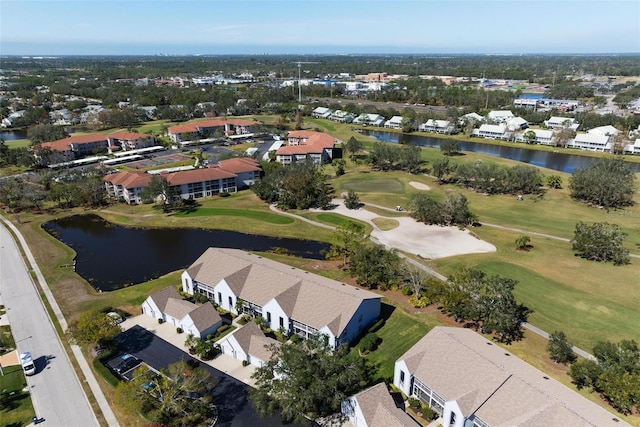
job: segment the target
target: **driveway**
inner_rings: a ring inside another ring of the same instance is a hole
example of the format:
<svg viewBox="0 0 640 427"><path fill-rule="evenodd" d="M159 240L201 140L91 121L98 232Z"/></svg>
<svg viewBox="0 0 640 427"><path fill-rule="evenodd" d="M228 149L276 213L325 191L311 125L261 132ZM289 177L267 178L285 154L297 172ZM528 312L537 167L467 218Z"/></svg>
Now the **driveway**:
<svg viewBox="0 0 640 427"><path fill-rule="evenodd" d="M219 419L216 426L225 427L263 426L267 427L284 426L294 426L284 422L279 415L266 418L260 418L248 400L248 394L249 386L238 380L202 362L201 367L209 371L216 384L213 393L213 403L219 408ZM132 326L116 338L122 350L139 358L155 369L160 370L175 362L192 358L187 353L139 326Z"/></svg>

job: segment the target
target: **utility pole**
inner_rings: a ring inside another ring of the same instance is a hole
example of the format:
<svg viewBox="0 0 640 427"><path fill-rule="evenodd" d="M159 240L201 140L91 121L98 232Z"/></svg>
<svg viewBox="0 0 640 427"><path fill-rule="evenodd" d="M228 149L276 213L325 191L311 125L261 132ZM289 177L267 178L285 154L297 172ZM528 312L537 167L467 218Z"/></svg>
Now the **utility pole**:
<svg viewBox="0 0 640 427"><path fill-rule="evenodd" d="M301 62L298 62L298 85L299 104L303 103L302 102L301 89Z"/></svg>

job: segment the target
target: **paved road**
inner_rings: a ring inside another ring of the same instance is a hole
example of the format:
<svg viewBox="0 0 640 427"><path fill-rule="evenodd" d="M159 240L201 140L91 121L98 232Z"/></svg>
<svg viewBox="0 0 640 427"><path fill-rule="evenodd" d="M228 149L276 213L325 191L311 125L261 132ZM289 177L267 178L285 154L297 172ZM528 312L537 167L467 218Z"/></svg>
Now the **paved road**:
<svg viewBox="0 0 640 427"><path fill-rule="evenodd" d="M27 378L37 416L44 418L48 426L82 427L99 425L95 417L85 394L57 335L31 279L15 242L5 227L0 226L0 288L19 352L30 351L34 358L37 370L36 374Z"/></svg>
<svg viewBox="0 0 640 427"><path fill-rule="evenodd" d="M208 370L215 381L216 385L213 391L213 402L219 408L219 420L215 427L234 427L257 426L266 427L297 426L293 424L285 424L279 416L260 418L247 398L249 386L234 378L216 369L205 364L199 365ZM117 339L122 350L139 358L155 369L159 370L171 364L181 360L187 360L191 358L187 353L139 326L135 326L122 333Z"/></svg>

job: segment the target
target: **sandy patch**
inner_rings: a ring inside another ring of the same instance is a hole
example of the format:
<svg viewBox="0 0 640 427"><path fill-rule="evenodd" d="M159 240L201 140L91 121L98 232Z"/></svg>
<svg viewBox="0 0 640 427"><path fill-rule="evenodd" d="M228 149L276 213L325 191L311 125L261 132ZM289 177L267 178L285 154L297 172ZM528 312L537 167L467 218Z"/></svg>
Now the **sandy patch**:
<svg viewBox="0 0 640 427"><path fill-rule="evenodd" d="M414 188L415 188L419 190L423 190L427 191L431 189L430 188L428 185L418 182L412 181L408 183L410 185Z"/></svg>
<svg viewBox="0 0 640 427"><path fill-rule="evenodd" d="M461 230L456 227L447 227L420 223L409 217L393 217L399 223L398 227L387 231L380 230L371 220L380 216L364 209L350 210L345 207L342 200L337 199L332 202L337 205L332 211L345 216L368 222L373 226L375 230L370 234L377 242L389 248L395 248L401 251L414 254L426 259L434 259L466 254L496 252L495 246L475 237L467 230Z"/></svg>

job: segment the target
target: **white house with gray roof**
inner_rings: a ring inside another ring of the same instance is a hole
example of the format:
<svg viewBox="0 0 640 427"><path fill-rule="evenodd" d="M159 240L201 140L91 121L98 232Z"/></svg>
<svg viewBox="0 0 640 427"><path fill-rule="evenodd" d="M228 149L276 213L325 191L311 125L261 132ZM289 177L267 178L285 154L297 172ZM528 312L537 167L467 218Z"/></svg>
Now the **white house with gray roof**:
<svg viewBox="0 0 640 427"><path fill-rule="evenodd" d="M269 361L272 355L271 346L279 346L280 344L277 340L267 337L255 322L251 321L241 328L226 336L218 342L222 353L230 356L235 359L245 361L258 367Z"/></svg>
<svg viewBox="0 0 640 427"><path fill-rule="evenodd" d="M629 426L626 422L552 378L470 329L450 327L435 327L411 348L395 363L393 384L407 395L419 398L442 416L442 425L449 427L486 427L509 426L544 427L551 426L574 427L592 427Z"/></svg>
<svg viewBox="0 0 640 427"><path fill-rule="evenodd" d="M269 327L276 330L282 328L289 334L294 333L304 338L317 334L327 335L331 346L336 348L342 344L350 343L380 317L381 297L374 293L236 249L208 248L182 275L182 290L188 294L201 293L224 309L237 314L244 313L254 317L263 317Z"/></svg>
<svg viewBox="0 0 640 427"><path fill-rule="evenodd" d="M183 299L180 295L174 288L170 286L151 295L143 302L142 307L143 313L154 318L181 328L186 334L190 334L200 338L204 338L208 335L213 335L222 324L222 318L212 304L208 302L199 306Z"/></svg>
<svg viewBox="0 0 640 427"><path fill-rule="evenodd" d="M418 423L400 408L396 404L388 391L385 383L379 383L349 398L341 403L341 413L348 418L350 423L354 426L359 427L419 427Z"/></svg>

